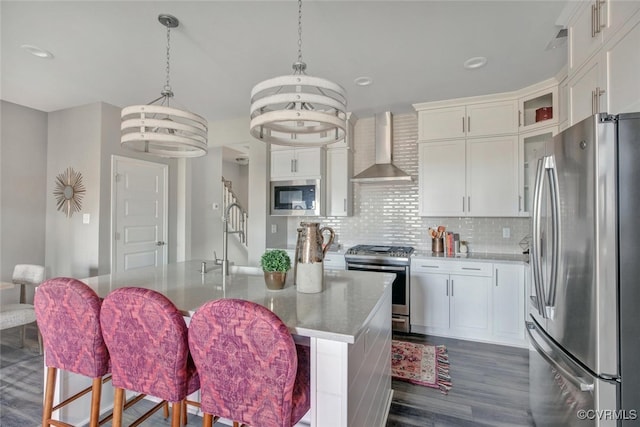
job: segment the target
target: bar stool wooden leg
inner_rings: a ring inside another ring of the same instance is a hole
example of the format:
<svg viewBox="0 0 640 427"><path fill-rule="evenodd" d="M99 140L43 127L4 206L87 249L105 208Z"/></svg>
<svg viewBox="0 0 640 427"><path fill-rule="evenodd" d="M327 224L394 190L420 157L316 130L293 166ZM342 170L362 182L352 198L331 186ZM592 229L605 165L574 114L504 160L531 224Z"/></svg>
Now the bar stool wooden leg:
<svg viewBox="0 0 640 427"><path fill-rule="evenodd" d="M51 419L52 413L54 393L54 388L56 381L57 373L57 369L52 367L48 367L47 370L46 388L45 393L43 413L42 420L42 426L46 427L50 425L49 420Z"/></svg>
<svg viewBox="0 0 640 427"><path fill-rule="evenodd" d="M203 416L203 420L202 427L212 427L213 423L213 416L210 414L206 414L206 412Z"/></svg>
<svg viewBox="0 0 640 427"><path fill-rule="evenodd" d="M103 381L101 377L93 378L92 387L91 407L90 420L90 427L99 427L100 408L102 385Z"/></svg>
<svg viewBox="0 0 640 427"><path fill-rule="evenodd" d="M122 427L122 420L124 400L124 389L120 388L116 388L115 390L114 397L113 416L113 420L112 427Z"/></svg>
<svg viewBox="0 0 640 427"><path fill-rule="evenodd" d="M172 414L171 427L182 427L180 426L181 420L181 415L182 401L178 401L180 402L173 402L172 405L172 409L171 407Z"/></svg>

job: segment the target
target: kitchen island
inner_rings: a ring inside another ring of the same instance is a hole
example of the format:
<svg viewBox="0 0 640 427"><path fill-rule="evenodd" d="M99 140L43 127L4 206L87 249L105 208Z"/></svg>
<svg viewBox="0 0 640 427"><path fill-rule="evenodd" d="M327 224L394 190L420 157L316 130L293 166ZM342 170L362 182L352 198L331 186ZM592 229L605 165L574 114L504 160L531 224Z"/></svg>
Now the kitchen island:
<svg viewBox="0 0 640 427"><path fill-rule="evenodd" d="M240 298L258 303L270 309L283 320L298 343L311 346L311 410L303 420L316 427L350 426L385 426L391 399L391 284L395 275L354 271L325 271L323 292L315 294L298 293L293 285L293 274L289 274L284 289L277 291L267 290L261 270L241 267L231 268L232 274L223 282L220 267L201 274L201 261L189 261L152 268L147 268L82 279L102 297L117 288L131 286L155 289L168 297L183 313L187 319L206 301L223 298ZM68 396L90 381L72 374L60 374L56 396ZM73 406L61 416L77 426L88 420L87 403ZM103 392L103 408L111 407L112 393L111 387L106 385Z"/></svg>

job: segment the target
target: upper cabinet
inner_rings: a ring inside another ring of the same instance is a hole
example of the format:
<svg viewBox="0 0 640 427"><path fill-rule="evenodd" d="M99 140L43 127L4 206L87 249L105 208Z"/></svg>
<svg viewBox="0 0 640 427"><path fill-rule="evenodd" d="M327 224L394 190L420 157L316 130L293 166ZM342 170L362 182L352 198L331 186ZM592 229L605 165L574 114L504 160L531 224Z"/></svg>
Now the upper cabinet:
<svg viewBox="0 0 640 427"><path fill-rule="evenodd" d="M479 217L502 216L519 216L518 195L518 137L513 135L507 136L428 142L420 142L419 147L419 214L423 216L475 216Z"/></svg>
<svg viewBox="0 0 640 427"><path fill-rule="evenodd" d="M453 105L434 108L435 104L427 103L414 105L418 113L419 126L418 141L428 141L508 134L517 132L517 104L515 100L501 100L492 102L475 102L462 105Z"/></svg>
<svg viewBox="0 0 640 427"><path fill-rule="evenodd" d="M325 160L325 148L300 148L272 149L271 154L271 180L308 179L322 178L324 174Z"/></svg>
<svg viewBox="0 0 640 427"><path fill-rule="evenodd" d="M640 2L624 0L595 0L588 2L576 2L576 8L568 23L569 51L568 66L570 75L577 70L609 40L616 35L618 31L622 29L627 22L640 8Z"/></svg>
<svg viewBox="0 0 640 427"><path fill-rule="evenodd" d="M326 213L327 216L349 216L353 215L353 184L351 181L353 174L353 153L352 147L353 129L357 119L353 114L348 114L347 127L346 135L344 140L338 143L330 144L327 151L327 166L326 174L327 178L326 195L327 206Z"/></svg>
<svg viewBox="0 0 640 427"><path fill-rule="evenodd" d="M593 51L587 51L578 38L576 29L570 43L570 66L567 90L569 117L569 125L574 124L593 114L604 112L612 114L635 111L640 109L640 86L637 79L640 71L640 1L614 1L600 6L607 9L608 14L601 13L610 25L601 28L608 30L604 35L594 36L598 41ZM577 24L585 11L584 7L579 9L577 14L570 22Z"/></svg>
<svg viewBox="0 0 640 427"><path fill-rule="evenodd" d="M526 132L558 123L559 110L558 89L558 85L554 78L541 84L523 90L518 101L518 122L519 132Z"/></svg>

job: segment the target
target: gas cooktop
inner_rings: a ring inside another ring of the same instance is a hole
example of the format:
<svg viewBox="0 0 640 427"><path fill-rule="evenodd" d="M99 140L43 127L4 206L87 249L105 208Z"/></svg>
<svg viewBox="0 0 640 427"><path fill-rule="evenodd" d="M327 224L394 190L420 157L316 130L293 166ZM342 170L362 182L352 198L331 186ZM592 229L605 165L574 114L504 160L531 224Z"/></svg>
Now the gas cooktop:
<svg viewBox="0 0 640 427"><path fill-rule="evenodd" d="M409 246L395 246L373 245L357 245L346 250L345 256L355 255L360 256L387 257L392 257L407 258L414 252L414 248Z"/></svg>

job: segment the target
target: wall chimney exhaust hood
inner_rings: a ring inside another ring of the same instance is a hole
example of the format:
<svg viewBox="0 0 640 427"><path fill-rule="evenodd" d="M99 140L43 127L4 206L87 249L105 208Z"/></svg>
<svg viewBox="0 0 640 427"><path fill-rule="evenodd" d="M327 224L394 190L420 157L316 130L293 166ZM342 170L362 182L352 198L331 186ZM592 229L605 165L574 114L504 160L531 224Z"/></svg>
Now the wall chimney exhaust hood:
<svg viewBox="0 0 640 427"><path fill-rule="evenodd" d="M412 180L411 176L398 168L391 163L392 157L392 116L391 112L384 112L375 115L375 164L371 166L352 178L352 182L361 183L394 182L402 181L407 182Z"/></svg>

